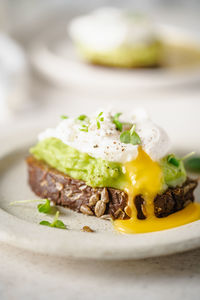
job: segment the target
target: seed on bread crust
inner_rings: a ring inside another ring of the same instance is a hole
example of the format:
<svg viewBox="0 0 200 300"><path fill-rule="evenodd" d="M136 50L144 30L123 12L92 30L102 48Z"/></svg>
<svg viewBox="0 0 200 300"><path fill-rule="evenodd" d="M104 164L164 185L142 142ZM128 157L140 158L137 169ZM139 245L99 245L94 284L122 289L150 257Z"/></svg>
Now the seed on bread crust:
<svg viewBox="0 0 200 300"><path fill-rule="evenodd" d="M112 220L112 216L108 214L105 214L100 217L100 218L104 220Z"/></svg>
<svg viewBox="0 0 200 300"><path fill-rule="evenodd" d="M126 206L124 209L124 211L128 217L131 217L131 213L132 213L130 206Z"/></svg>
<svg viewBox="0 0 200 300"><path fill-rule="evenodd" d="M92 195L98 194L100 200L103 188L94 188L89 186L83 181L74 179L63 173L51 167L44 162L36 159L32 156L28 156L27 161L30 186L35 194L42 198L47 198L52 200L56 205L60 205L71 209L78 212L85 211L82 213L89 215L94 215L94 208L96 204L92 206L89 205L89 201ZM154 200L154 212L156 217L160 218L165 217L173 213L182 209L190 203L194 201L194 190L197 186L198 180L188 178L182 186L173 188L169 188L162 194L157 195ZM105 215L109 215L114 219L118 218L118 213L120 217L124 215L124 219L130 218L130 213L125 208L128 204L128 196L124 191L107 187L106 189L109 196L109 201L106 205ZM142 208L144 200L141 195L138 195L135 200L137 199L136 207L137 211L138 219L145 219L145 212L143 206ZM59 191L56 187L56 183L59 183L63 185L63 190ZM119 213L119 208L126 214ZM86 205L86 207L84 206L80 209L81 205ZM103 193L106 193L105 189Z"/></svg>
<svg viewBox="0 0 200 300"><path fill-rule="evenodd" d="M115 218L118 219L124 219L125 217L125 211L124 213L120 207L115 213Z"/></svg>
<svg viewBox="0 0 200 300"><path fill-rule="evenodd" d="M97 193L95 194L94 194L90 197L89 202L89 204L88 204L90 207L96 205L96 204L99 200L99 194Z"/></svg>
<svg viewBox="0 0 200 300"><path fill-rule="evenodd" d="M47 180L44 180L40 182L41 187L42 186L44 186L48 185L48 184Z"/></svg>
<svg viewBox="0 0 200 300"><path fill-rule="evenodd" d="M61 182L56 182L55 185L56 185L56 189L59 191L61 191L63 188L63 184L59 183Z"/></svg>
<svg viewBox="0 0 200 300"><path fill-rule="evenodd" d="M80 186L79 189L81 190L85 190L87 187L88 186L84 184Z"/></svg>
<svg viewBox="0 0 200 300"><path fill-rule="evenodd" d="M104 213L106 209L106 204L101 200L100 200L96 203L95 208L95 214L97 217L101 217Z"/></svg>
<svg viewBox="0 0 200 300"><path fill-rule="evenodd" d="M190 183L184 187L183 190L184 194L187 194L190 190L195 188L196 187L196 183Z"/></svg>
<svg viewBox="0 0 200 300"><path fill-rule="evenodd" d="M108 193L107 188L103 188L102 192L101 193L101 201L104 203L108 203L109 201L109 197Z"/></svg>
<svg viewBox="0 0 200 300"><path fill-rule="evenodd" d="M80 211L84 214L89 215L93 215L93 212L90 208L90 207L84 204L82 206L81 204Z"/></svg>

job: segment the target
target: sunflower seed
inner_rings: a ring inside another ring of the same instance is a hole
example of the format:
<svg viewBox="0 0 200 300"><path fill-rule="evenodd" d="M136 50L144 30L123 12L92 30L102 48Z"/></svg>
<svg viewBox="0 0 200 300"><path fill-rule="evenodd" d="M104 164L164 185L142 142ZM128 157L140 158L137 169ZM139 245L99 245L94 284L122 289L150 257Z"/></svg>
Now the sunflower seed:
<svg viewBox="0 0 200 300"><path fill-rule="evenodd" d="M66 192L65 190L65 195L66 197L70 197L72 195L72 191L67 190Z"/></svg>
<svg viewBox="0 0 200 300"><path fill-rule="evenodd" d="M109 197L108 192L106 188L104 188L101 193L101 201L104 203L108 203L109 201Z"/></svg>
<svg viewBox="0 0 200 300"><path fill-rule="evenodd" d="M106 204L102 201L100 200L96 203L95 208L95 214L97 217L101 217L104 213L106 209Z"/></svg>
<svg viewBox="0 0 200 300"><path fill-rule="evenodd" d="M82 206L81 204L80 211L84 214L89 215L93 215L93 213L89 206L88 206L84 204Z"/></svg>
<svg viewBox="0 0 200 300"><path fill-rule="evenodd" d="M131 217L132 210L131 210L130 206L126 206L124 209L124 211L128 217Z"/></svg>
<svg viewBox="0 0 200 300"><path fill-rule="evenodd" d="M81 198L82 194L80 193L76 193L78 194L74 194L72 198L74 199L72 200L77 200Z"/></svg>
<svg viewBox="0 0 200 300"><path fill-rule="evenodd" d="M143 204L141 204L141 209L144 216L146 217L147 214L145 205Z"/></svg>
<svg viewBox="0 0 200 300"><path fill-rule="evenodd" d="M125 211L124 213L120 207L115 213L115 218L120 219L124 219L125 215Z"/></svg>
<svg viewBox="0 0 200 300"><path fill-rule="evenodd" d="M59 192L60 191L63 189L63 184L59 183L61 182L56 182L56 188Z"/></svg>
<svg viewBox="0 0 200 300"><path fill-rule="evenodd" d="M51 181L54 183L57 181L52 177L51 176Z"/></svg>
<svg viewBox="0 0 200 300"><path fill-rule="evenodd" d="M81 190L85 190L87 187L87 185L82 185L78 188Z"/></svg>
<svg viewBox="0 0 200 300"><path fill-rule="evenodd" d="M184 194L185 194L191 189L197 186L195 185L197 184L191 183L187 185L183 188Z"/></svg>
<svg viewBox="0 0 200 300"><path fill-rule="evenodd" d="M47 180L42 180L44 181L40 182L40 185L43 186L47 185L48 184Z"/></svg>
<svg viewBox="0 0 200 300"><path fill-rule="evenodd" d="M112 219L111 215L107 214L103 215L100 217L100 218L104 220L111 220Z"/></svg>
<svg viewBox="0 0 200 300"><path fill-rule="evenodd" d="M192 204L192 201L188 200L186 202L185 201L183 206L185 207L189 205L191 202Z"/></svg>
<svg viewBox="0 0 200 300"><path fill-rule="evenodd" d="M85 232L94 232L94 230L93 230L88 226L83 226L82 231Z"/></svg>
<svg viewBox="0 0 200 300"><path fill-rule="evenodd" d="M98 194L94 194L90 197L89 202L89 204L87 205L92 206L96 205L96 204L99 199L99 195Z"/></svg>

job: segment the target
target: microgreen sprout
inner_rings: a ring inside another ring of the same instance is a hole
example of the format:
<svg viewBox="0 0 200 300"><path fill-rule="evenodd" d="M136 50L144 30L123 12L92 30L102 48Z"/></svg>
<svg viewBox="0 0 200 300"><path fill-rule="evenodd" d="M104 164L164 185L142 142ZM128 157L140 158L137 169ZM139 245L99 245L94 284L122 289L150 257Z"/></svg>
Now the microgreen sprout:
<svg viewBox="0 0 200 300"><path fill-rule="evenodd" d="M182 161L184 161L185 168L190 171L192 172L196 172L199 173L200 171L200 156L190 157L192 156L196 153L194 152L192 152L188 154L181 158Z"/></svg>
<svg viewBox="0 0 200 300"><path fill-rule="evenodd" d="M167 160L167 162L177 167L179 167L180 163L180 160L176 158L173 154L169 154L171 155L168 155Z"/></svg>
<svg viewBox="0 0 200 300"><path fill-rule="evenodd" d="M200 156L194 156L196 157L192 157L187 160L184 162L186 169L192 172L200 173Z"/></svg>
<svg viewBox="0 0 200 300"><path fill-rule="evenodd" d="M68 119L69 117L65 115L61 115L61 117L60 118L64 120L64 119Z"/></svg>
<svg viewBox="0 0 200 300"><path fill-rule="evenodd" d="M51 209L50 200L48 199L45 200L47 201L43 204L38 204L38 208L37 206L39 212L42 213L48 213L46 214L50 213Z"/></svg>
<svg viewBox="0 0 200 300"><path fill-rule="evenodd" d="M133 135L135 133L136 125L137 124L133 124L133 125L130 130L130 135Z"/></svg>
<svg viewBox="0 0 200 300"><path fill-rule="evenodd" d="M39 223L41 225L52 227L63 229L66 229L66 225L60 220L58 219L59 215L59 211L57 211L54 218L53 222L51 223L48 221L44 220Z"/></svg>
<svg viewBox="0 0 200 300"><path fill-rule="evenodd" d="M195 154L195 152L193 151L189 153L182 157L181 160L183 161L189 158Z"/></svg>
<svg viewBox="0 0 200 300"><path fill-rule="evenodd" d="M119 130L121 133L123 126L123 125L119 120L119 118L122 113L117 113L113 116L112 121L115 125L117 130Z"/></svg>
<svg viewBox="0 0 200 300"><path fill-rule="evenodd" d="M136 128L136 124L133 124L133 125L130 130L125 131L120 134L120 140L122 143L129 144L137 145L141 144L141 140L139 136L136 132L135 130Z"/></svg>
<svg viewBox="0 0 200 300"><path fill-rule="evenodd" d="M89 119L86 115L82 114L84 115L79 115L81 116L77 117L77 120L82 121L86 121L87 120L88 122Z"/></svg>
<svg viewBox="0 0 200 300"><path fill-rule="evenodd" d="M101 122L105 121L104 120L104 117L101 117L103 113L104 112L100 112L97 117L96 119L97 127L99 130L101 126L100 123Z"/></svg>
<svg viewBox="0 0 200 300"><path fill-rule="evenodd" d="M44 202L42 204L38 204L37 208L40 213L50 213L51 211L51 207L52 209L50 202L50 200L45 198L46 199L40 199L26 200L14 201L9 204L11 205L22 204L26 203L37 202L42 202L40 201Z"/></svg>
<svg viewBox="0 0 200 300"><path fill-rule="evenodd" d="M173 154L168 155L167 158L167 162L177 167L179 167L181 161L187 160L189 158L195 154L195 152L191 152L189 153L183 157L181 158L174 157L176 156Z"/></svg>
<svg viewBox="0 0 200 300"><path fill-rule="evenodd" d="M82 124L82 128L81 126L80 131L88 132L88 125Z"/></svg>
<svg viewBox="0 0 200 300"><path fill-rule="evenodd" d="M81 128L78 129L81 131L88 132L89 123L89 119L88 116L87 116L83 114L84 115L79 115L81 116L77 117L78 122L79 120L81 124Z"/></svg>

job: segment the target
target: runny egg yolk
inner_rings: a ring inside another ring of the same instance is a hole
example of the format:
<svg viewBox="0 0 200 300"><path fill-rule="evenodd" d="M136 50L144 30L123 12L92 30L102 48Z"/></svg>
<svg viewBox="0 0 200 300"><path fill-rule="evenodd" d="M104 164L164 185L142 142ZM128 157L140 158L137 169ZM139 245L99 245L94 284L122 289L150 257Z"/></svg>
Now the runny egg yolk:
<svg viewBox="0 0 200 300"><path fill-rule="evenodd" d="M130 213L130 219L126 220L114 220L114 228L118 231L125 233L142 233L149 232L158 231L175 227L189 223L200 219L200 205L195 203L189 204L186 208L167 217L161 218L157 218L154 214L154 199L158 193L162 192L163 186L163 174L160 165L156 162L151 159L140 147L139 149L137 158L133 161L125 163L124 166L125 173L127 177L127 184L125 191L128 195L128 206ZM137 217L137 210L134 203L134 200L137 195L141 195L145 202L142 208L143 212L146 217L147 218L143 220L139 220Z"/></svg>

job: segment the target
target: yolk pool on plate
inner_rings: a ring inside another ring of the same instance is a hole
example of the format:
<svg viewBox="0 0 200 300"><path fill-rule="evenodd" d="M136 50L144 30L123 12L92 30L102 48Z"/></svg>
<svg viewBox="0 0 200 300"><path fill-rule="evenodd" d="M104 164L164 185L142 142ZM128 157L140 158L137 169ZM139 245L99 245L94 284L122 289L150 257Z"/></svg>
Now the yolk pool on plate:
<svg viewBox="0 0 200 300"><path fill-rule="evenodd" d="M167 217L161 218L155 217L154 212L154 199L158 193L162 191L163 185L163 176L161 168L159 164L151 159L140 147L139 150L138 155L135 160L124 164L125 172L127 176L127 180L128 184L124 191L128 194L128 205L131 210L131 215L130 219L126 220L114 220L114 228L118 231L125 233L141 233L157 231L171 228L186 224L198 220L200 217L200 205L196 203L189 204L186 208ZM138 195L142 195L143 199L145 200L145 204L143 208L146 216L146 220L139 220L137 217L137 211L134 202L134 198Z"/></svg>

